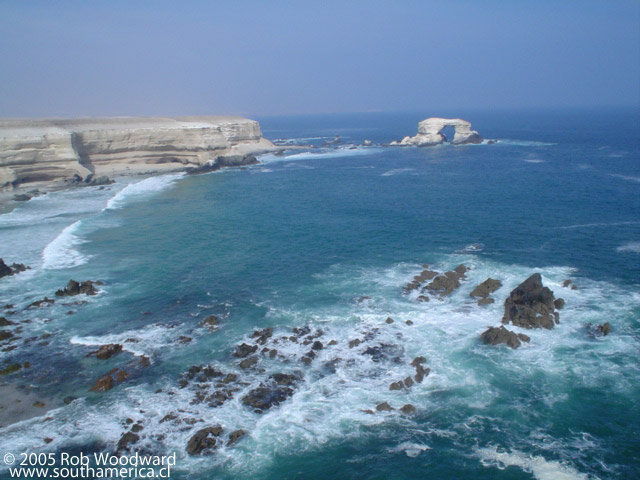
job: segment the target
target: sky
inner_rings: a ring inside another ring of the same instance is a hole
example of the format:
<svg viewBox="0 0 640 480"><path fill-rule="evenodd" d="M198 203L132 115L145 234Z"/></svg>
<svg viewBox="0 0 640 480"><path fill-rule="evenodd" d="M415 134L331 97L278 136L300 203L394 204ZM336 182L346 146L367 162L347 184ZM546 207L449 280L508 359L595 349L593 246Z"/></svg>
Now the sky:
<svg viewBox="0 0 640 480"><path fill-rule="evenodd" d="M620 106L640 106L640 0L472 0L415 1L403 0L229 1L59 0L0 0L0 117L45 117L230 114L265 115L415 110L419 109Z"/></svg>

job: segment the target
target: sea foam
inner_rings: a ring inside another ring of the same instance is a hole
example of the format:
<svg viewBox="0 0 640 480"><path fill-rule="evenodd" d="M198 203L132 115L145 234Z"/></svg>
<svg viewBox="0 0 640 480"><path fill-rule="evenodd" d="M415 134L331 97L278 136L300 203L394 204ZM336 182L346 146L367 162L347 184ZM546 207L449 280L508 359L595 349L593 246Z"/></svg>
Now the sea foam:
<svg viewBox="0 0 640 480"><path fill-rule="evenodd" d="M75 248L86 241L79 237L76 233L83 220L79 220L64 228L60 234L45 247L42 253L43 269L59 269L75 267L85 263L89 258L81 253Z"/></svg>
<svg viewBox="0 0 640 480"><path fill-rule="evenodd" d="M103 210L113 210L122 208L127 203L134 200L147 198L148 196L165 189L171 186L177 180L184 176L184 173L177 173L151 177L139 182L129 184L109 200Z"/></svg>

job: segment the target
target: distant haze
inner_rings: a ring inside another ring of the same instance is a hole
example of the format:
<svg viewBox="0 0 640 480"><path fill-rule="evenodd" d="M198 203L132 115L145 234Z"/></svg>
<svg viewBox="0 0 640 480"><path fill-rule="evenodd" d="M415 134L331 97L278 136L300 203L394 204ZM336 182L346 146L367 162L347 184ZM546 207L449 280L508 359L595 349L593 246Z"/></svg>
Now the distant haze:
<svg viewBox="0 0 640 480"><path fill-rule="evenodd" d="M0 116L84 116L234 114L259 115L289 113L395 111L408 109L542 107L617 105L637 106L640 102L640 1L626 1L401 1L118 1L0 1Z"/></svg>

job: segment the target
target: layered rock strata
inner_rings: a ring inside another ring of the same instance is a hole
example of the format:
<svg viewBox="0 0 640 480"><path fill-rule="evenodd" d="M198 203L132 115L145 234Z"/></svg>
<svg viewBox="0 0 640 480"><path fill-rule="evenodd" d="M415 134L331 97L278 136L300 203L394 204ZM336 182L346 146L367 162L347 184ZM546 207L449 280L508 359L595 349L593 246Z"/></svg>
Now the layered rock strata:
<svg viewBox="0 0 640 480"><path fill-rule="evenodd" d="M254 154L277 149L271 142L263 138L258 122L237 116L204 116L198 117L150 118L56 119L0 119L0 188L10 189L20 186L49 186L53 182L64 184L80 183L93 184L91 180L104 176L113 176L137 173L149 173L178 170L209 165L232 166L255 162Z"/></svg>

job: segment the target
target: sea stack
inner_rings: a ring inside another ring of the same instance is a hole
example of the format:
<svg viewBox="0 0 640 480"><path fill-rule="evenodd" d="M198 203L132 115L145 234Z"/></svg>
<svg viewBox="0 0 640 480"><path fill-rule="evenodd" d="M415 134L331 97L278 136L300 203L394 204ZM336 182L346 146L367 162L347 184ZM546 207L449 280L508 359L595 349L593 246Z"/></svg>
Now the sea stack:
<svg viewBox="0 0 640 480"><path fill-rule="evenodd" d="M417 135L413 137L407 136L400 141L393 142L389 145L400 146L417 146L421 147L438 145L448 141L447 137L442 133L443 129L448 126L453 126L455 131L454 138L449 142L454 145L467 144L480 144L483 140L477 131L471 129L471 123L465 120L459 119L451 119L432 117L419 122Z"/></svg>

